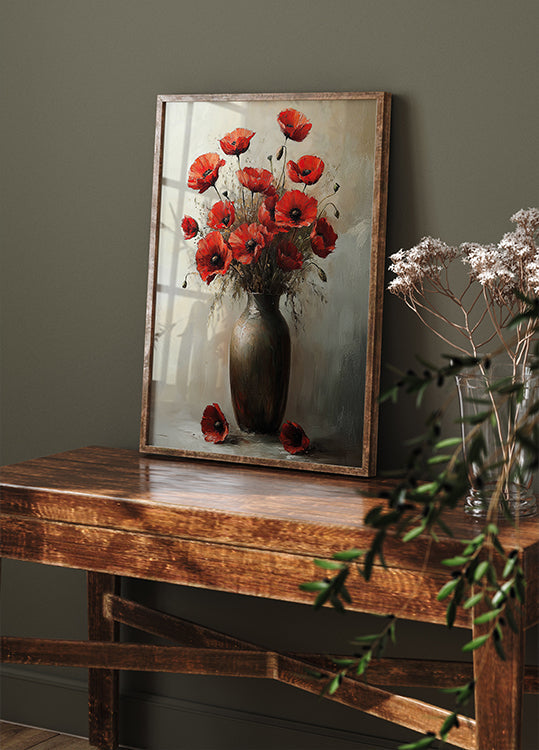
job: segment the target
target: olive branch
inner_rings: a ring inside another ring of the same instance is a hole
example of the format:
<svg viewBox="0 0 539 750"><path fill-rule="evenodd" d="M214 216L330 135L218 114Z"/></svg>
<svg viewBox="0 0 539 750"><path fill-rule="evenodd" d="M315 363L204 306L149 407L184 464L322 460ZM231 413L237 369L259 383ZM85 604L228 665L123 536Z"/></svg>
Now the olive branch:
<svg viewBox="0 0 539 750"><path fill-rule="evenodd" d="M385 503L374 506L364 518L364 524L375 532L368 549L349 549L334 553L332 560L316 559L314 564L326 573L323 578L301 584L300 589L315 594L314 606L316 610L327 604L342 613L352 600L345 582L354 571L368 583L376 563L385 569L384 544L388 538L398 538L404 544L413 544L420 536L428 538L429 546L438 544L441 535L455 537L443 513L461 504L469 489L470 465L474 464L475 479L481 482L481 476L491 468L492 459L487 458L481 426L493 418L493 405L472 417L462 417L460 421L470 420L471 428L463 443L462 437L441 438L442 421L449 399L427 418L425 432L412 441L406 466L395 486L384 496ZM519 558L519 548L505 550L500 541L497 517L500 512L513 524L519 520L512 517L503 492L504 482L522 471L513 454L493 458L501 475L486 512L483 529L471 539L460 540L461 550L455 557L443 559L442 564L451 572L436 596L439 602L446 602L446 626L452 628L460 606L465 612L474 611L474 625L485 626L486 631L466 643L462 652L476 651L492 640L498 658L507 659L503 644L506 628L518 633L518 619L525 602L526 582ZM490 369L491 357L447 357L447 362L438 367L422 362L425 369L419 373L412 370L400 374L399 380L380 397L380 401L397 401L400 393L415 395L418 406L429 387L442 388L448 379L471 367ZM364 676L372 660L381 656L389 642L396 642L398 615L391 613L384 617L382 627L376 632L356 637L352 643L361 650L351 657L333 660L338 671L323 687L323 694L334 695L346 675ZM524 471L535 471L539 464L539 401L529 405L510 436L525 457ZM452 728L458 727L458 716L455 710L447 716L437 733L427 733L414 742L399 746L399 750L418 750L431 747L436 739L446 740ZM523 310L512 320L511 327L525 326L535 336L539 322L539 299L523 298ZM521 402L524 384L517 380L508 385L504 380L493 384L492 389L501 400ZM457 707L466 704L473 695L474 680L442 691L454 695ZM530 368L534 375L539 369L539 342L531 347Z"/></svg>

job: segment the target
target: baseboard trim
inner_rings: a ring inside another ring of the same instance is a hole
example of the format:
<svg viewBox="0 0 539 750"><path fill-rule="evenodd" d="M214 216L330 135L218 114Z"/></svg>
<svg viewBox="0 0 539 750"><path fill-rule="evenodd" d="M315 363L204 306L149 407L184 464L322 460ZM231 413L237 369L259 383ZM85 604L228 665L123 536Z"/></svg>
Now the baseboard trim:
<svg viewBox="0 0 539 750"><path fill-rule="evenodd" d="M283 730L301 735L321 738L325 737L335 742L343 750L349 745L350 750L396 750L400 742L387 738L368 735L316 724L312 724L294 720L199 702L147 693L128 691L120 696L126 712L133 711L139 713L145 709L195 715L208 721L217 720L225 720L260 726L262 732L264 727ZM51 691L67 691L78 694L80 700L86 701L87 689L86 681L41 672L36 668L30 669L3 665L0 674L4 690L10 690L9 686L15 681L33 684L35 689L44 689L49 696ZM4 720L11 721L10 716L0 716ZM63 727L58 727L56 731L64 731ZM31 724L32 720L30 715L27 723Z"/></svg>

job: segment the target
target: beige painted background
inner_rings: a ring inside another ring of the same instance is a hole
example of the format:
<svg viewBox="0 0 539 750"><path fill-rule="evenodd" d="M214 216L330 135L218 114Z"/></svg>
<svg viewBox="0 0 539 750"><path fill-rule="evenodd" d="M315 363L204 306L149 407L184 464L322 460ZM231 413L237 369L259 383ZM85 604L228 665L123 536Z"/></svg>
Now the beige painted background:
<svg viewBox="0 0 539 750"><path fill-rule="evenodd" d="M539 7L535 0L360 0L186 1L168 0L3 0L0 9L0 48L3 89L0 143L2 193L1 252L1 460L5 463L88 444L136 447L138 438L156 93L386 90L394 93L390 174L388 249L391 253L429 233L455 243L465 240L494 241L509 229L508 216L539 201L537 162L538 85L537 42ZM122 682L124 709L121 732L124 743L161 750L282 749L393 748L411 734L280 686L251 681L127 674ZM153 605L274 647L334 649L373 624L368 618L225 595L125 581L126 592ZM84 576L79 573L8 562L3 569L2 628L5 634L85 637ZM4 671L0 708L5 718L86 733L84 671L13 667ZM408 367L415 352L434 357L439 348L397 299L385 300L383 362ZM416 431L419 421L411 404L383 407L380 426L380 467L396 467L404 454L403 441ZM435 655L442 639L437 629L404 626L398 653ZM537 701L527 700L525 750L538 747ZM443 646L444 653L458 659L462 634L454 633ZM390 384L392 375L384 369L383 381Z"/></svg>

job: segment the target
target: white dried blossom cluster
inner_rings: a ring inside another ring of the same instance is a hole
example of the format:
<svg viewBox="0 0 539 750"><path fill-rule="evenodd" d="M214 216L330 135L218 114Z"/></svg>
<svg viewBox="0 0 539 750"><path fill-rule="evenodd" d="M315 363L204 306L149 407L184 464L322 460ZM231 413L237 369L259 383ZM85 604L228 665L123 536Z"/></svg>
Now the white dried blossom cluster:
<svg viewBox="0 0 539 750"><path fill-rule="evenodd" d="M529 296L539 296L539 258L537 258L529 264L527 269L528 273L528 292Z"/></svg>
<svg viewBox="0 0 539 750"><path fill-rule="evenodd" d="M411 307L424 323L446 343L452 344L458 351L476 354L481 347L488 345L496 335L509 353L502 330L516 313L524 309L524 297L539 297L539 208L529 208L518 211L510 219L517 226L496 244L463 243L457 247L450 246L439 239L424 237L418 245L406 250L402 250L390 256L391 264L389 268L396 276L388 285L389 291L401 297ZM515 361L528 351L531 332L527 329L517 333L518 341L513 354ZM456 306L457 320L453 319L437 306L440 293ZM468 281L462 285L462 274L449 274L451 262L461 260L469 269ZM457 341L452 341L431 322L448 326L458 333ZM469 340L470 349L466 350L462 342L462 334ZM484 329L490 322L493 327L490 332ZM455 280L460 285L458 289L453 288Z"/></svg>
<svg viewBox="0 0 539 750"><path fill-rule="evenodd" d="M470 276L472 281L476 281L488 291L498 304L510 304L514 296L514 291L518 283L518 269L512 261L511 254L501 251L498 245L483 245L476 243L463 243L460 247L463 263L470 265Z"/></svg>
<svg viewBox="0 0 539 750"><path fill-rule="evenodd" d="M450 246L440 240L429 237L425 237L415 246L406 251L402 249L390 256L391 264L388 269L395 273L395 277L388 286L389 291L403 297L411 297L417 292L422 292L425 279L437 280L441 272L447 268L450 262L458 256L458 249Z"/></svg>
<svg viewBox="0 0 539 750"><path fill-rule="evenodd" d="M529 208L527 209L522 209L515 213L511 218L511 222L516 223L520 229L532 235L534 235L539 229L539 208Z"/></svg>
<svg viewBox="0 0 539 750"><path fill-rule="evenodd" d="M401 250L390 257L391 263L389 269L396 275L388 287L389 291L403 297L412 297L418 293L422 294L425 280L435 281L454 259L459 258L470 267L470 279L479 283L489 293L498 304L511 305L515 300L515 291L528 295L539 294L539 252L536 235L539 229L539 208L521 209L510 218L517 226L514 231L506 234L498 244L463 243L458 247L450 246L438 239L426 237L417 245L407 250Z"/></svg>
<svg viewBox="0 0 539 750"><path fill-rule="evenodd" d="M464 243L461 247L464 262L469 264L471 269L471 278L478 281L492 296L497 303L511 306L515 301L515 292L530 296L537 294L539 289L539 250L536 243L536 233L539 226L539 210L534 208L520 210L510 218L517 226L513 232L507 233L497 245L482 246L472 243Z"/></svg>

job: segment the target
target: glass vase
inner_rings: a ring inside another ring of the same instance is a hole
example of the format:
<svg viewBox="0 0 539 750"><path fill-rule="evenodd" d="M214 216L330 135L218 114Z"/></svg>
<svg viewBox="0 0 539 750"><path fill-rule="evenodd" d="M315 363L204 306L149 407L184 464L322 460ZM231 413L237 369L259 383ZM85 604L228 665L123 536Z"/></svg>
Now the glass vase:
<svg viewBox="0 0 539 750"><path fill-rule="evenodd" d="M530 464L531 453L514 435L519 429L524 437L530 425L530 407L539 399L539 376L528 369L516 368L511 365L496 364L484 372L462 373L456 377L462 429L463 455L468 464L470 489L464 503L466 512L475 516L486 516L492 502L497 502L500 511L515 517L534 515L537 510L536 498L532 488L534 477Z"/></svg>

